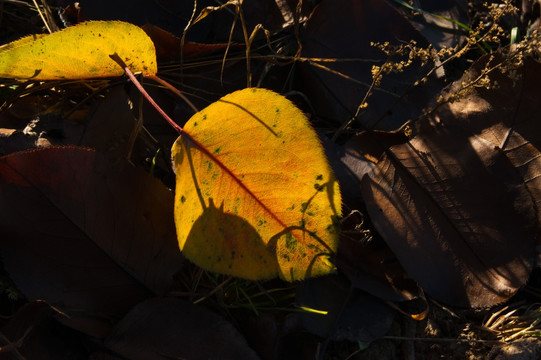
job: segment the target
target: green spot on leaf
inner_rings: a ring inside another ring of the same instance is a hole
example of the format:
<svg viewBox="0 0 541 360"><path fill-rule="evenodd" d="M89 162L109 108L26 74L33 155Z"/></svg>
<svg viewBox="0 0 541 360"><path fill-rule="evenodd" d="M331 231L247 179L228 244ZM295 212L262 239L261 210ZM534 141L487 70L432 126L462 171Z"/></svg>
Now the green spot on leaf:
<svg viewBox="0 0 541 360"><path fill-rule="evenodd" d="M293 236L291 233L286 233L285 239L286 241L286 248L292 251L295 249L298 241Z"/></svg>

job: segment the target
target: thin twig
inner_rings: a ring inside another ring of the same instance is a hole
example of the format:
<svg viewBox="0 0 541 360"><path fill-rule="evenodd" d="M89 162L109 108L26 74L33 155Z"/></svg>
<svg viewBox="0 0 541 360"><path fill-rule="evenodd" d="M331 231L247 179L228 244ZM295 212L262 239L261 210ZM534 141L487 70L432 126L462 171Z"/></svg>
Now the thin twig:
<svg viewBox="0 0 541 360"><path fill-rule="evenodd" d="M45 17L40 9L39 4L38 6L37 0L33 0L34 5L47 29L49 33L51 33L53 32L50 27Z"/></svg>
<svg viewBox="0 0 541 360"><path fill-rule="evenodd" d="M51 28L52 32L56 32L60 30L58 26L55 21L50 8L46 0L41 0L41 1L43 5L43 9L44 13L49 25Z"/></svg>

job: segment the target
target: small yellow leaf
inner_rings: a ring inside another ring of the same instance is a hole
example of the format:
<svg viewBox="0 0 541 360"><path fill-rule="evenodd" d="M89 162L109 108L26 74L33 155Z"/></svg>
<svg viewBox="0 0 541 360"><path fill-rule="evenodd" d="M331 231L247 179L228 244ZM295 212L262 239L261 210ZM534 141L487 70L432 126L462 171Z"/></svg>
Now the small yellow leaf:
<svg viewBox="0 0 541 360"><path fill-rule="evenodd" d="M337 221L341 215L341 200L338 184L325 156L321 143L307 119L289 100L269 90L251 88L229 94L192 117L173 146L172 155L176 179L175 219L179 245L185 256L203 268L217 272L250 279L265 279L279 276L288 281L298 280L331 272L335 268L329 258L336 252L338 238Z"/></svg>
<svg viewBox="0 0 541 360"><path fill-rule="evenodd" d="M0 77L6 78L42 80L71 79L81 79L120 76L124 75L124 70L108 56L116 53L123 59L132 72L140 72L147 76L156 74L157 70L155 49L152 41L141 28L126 22L116 21L90 21L47 35L31 35L0 47Z"/></svg>

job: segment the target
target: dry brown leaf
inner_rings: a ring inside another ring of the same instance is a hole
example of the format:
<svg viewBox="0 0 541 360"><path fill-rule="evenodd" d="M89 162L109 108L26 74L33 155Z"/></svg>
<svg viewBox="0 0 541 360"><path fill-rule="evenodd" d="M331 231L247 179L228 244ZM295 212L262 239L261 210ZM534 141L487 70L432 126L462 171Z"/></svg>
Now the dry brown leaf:
<svg viewBox="0 0 541 360"><path fill-rule="evenodd" d="M532 255L534 251L535 215L532 199L522 179L503 152L482 138L449 122L446 126L435 124L426 128L415 138L406 144L396 145L379 161L373 174L363 179L362 190L370 215L376 227L406 270L430 295L443 302L464 306L488 306L504 301L526 282L532 268Z"/></svg>
<svg viewBox="0 0 541 360"><path fill-rule="evenodd" d="M454 122L485 139L494 146L502 149L504 153L523 178L537 209L537 218L538 228L537 237L541 242L541 131L539 126L538 115L541 111L540 92L539 85L541 81L541 64L535 60L527 59L521 68L504 73L498 70L492 72L489 76L490 81L495 87L489 90L483 87L475 88L473 92L466 97L443 107L435 116L443 124ZM485 67L495 67L504 60L501 56L487 56L479 59L457 84L461 82L467 82L478 77ZM456 87L449 88L448 98Z"/></svg>

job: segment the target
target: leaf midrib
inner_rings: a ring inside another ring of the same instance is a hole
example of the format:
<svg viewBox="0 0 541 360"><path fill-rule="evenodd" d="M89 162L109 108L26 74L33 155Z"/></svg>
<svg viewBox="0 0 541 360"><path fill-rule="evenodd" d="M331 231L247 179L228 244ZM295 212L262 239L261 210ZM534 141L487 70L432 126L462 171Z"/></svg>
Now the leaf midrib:
<svg viewBox="0 0 541 360"><path fill-rule="evenodd" d="M228 167L218 158L201 143L198 141L190 134L184 130L181 134L181 136L184 136L216 164L234 180L239 186L242 189L252 198L256 201L256 203L280 225L285 231L289 227L247 187L232 170ZM303 238L292 232L291 233L297 240L303 244L305 244Z"/></svg>

